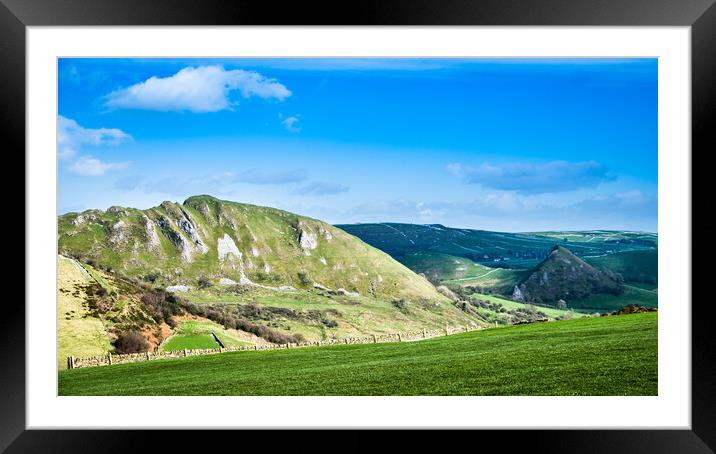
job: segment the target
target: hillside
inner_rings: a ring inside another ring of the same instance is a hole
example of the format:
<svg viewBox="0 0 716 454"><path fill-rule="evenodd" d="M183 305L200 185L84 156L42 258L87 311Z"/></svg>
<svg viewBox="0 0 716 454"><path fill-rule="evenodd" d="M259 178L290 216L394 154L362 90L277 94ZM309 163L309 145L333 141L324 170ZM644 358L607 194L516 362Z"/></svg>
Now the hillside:
<svg viewBox="0 0 716 454"><path fill-rule="evenodd" d="M601 317L491 329L415 342L315 347L257 352L250 351L61 371L58 378L60 395L424 395L657 395L657 312L629 315Z"/></svg>
<svg viewBox="0 0 716 454"><path fill-rule="evenodd" d="M512 295L513 300L556 306L566 303L565 308L571 301L584 299L597 294L619 295L624 292L623 280L621 276L609 271L597 269L575 256L572 252L561 246L554 246L548 257L532 269L530 273L524 276L514 288Z"/></svg>
<svg viewBox="0 0 716 454"><path fill-rule="evenodd" d="M627 251L596 257L590 257L585 260L590 264L597 267L608 268L616 272L621 274L626 282L645 284L651 289L657 288L658 282L658 250L644 250L642 251Z"/></svg>
<svg viewBox="0 0 716 454"><path fill-rule="evenodd" d="M386 299L404 297L443 300L431 284L385 254L337 228L323 222L276 209L220 200L209 196L195 196L187 199L183 204L164 202L159 206L145 210L112 206L108 211L93 210L59 216L59 253L130 276L168 286L186 286L195 288L203 284L236 283L257 287L261 286L280 290L325 288L345 294L357 294Z"/></svg>
<svg viewBox="0 0 716 454"><path fill-rule="evenodd" d="M104 354L111 350L109 334L106 330L103 322L88 304L88 290L95 281L86 270L76 261L60 256L58 262L58 367L65 367L67 356L73 354L77 356L91 356Z"/></svg>
<svg viewBox="0 0 716 454"><path fill-rule="evenodd" d="M384 251L403 263L407 263L413 260L411 256L415 254L437 253L441 256L452 256L458 259L462 257L476 263L505 268L525 268L533 266L546 257L556 243L569 248L577 256L584 257L608 254L629 250L647 250L655 248L657 244L657 235L648 233L611 231L557 232L516 233L495 232L480 230L452 228L437 224L366 223L360 224L338 225L341 229L360 238L367 243Z"/></svg>
<svg viewBox="0 0 716 454"><path fill-rule="evenodd" d="M443 295L427 280L385 254L337 228L317 220L279 210L219 200L207 195L189 198L182 204L167 202L147 210L120 207L59 216L59 240L60 260L70 262L89 273L88 285L76 292L77 304L89 307L96 327L104 332L100 344L84 337L61 349L59 363L62 368L67 355L82 356L120 350L127 352L214 345L216 338L231 343L283 343L300 339L314 340L468 325L486 325L486 318ZM60 324L60 339L76 337L75 328Z"/></svg>

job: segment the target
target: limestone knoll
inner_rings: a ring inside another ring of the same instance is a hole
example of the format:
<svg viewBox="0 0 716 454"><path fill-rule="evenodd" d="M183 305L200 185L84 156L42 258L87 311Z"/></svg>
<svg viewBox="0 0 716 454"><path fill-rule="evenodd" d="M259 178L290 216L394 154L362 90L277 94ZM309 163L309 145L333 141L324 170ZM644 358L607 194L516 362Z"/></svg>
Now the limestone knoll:
<svg viewBox="0 0 716 454"><path fill-rule="evenodd" d="M518 301L557 306L573 300L586 298L594 294L607 294L618 295L623 292L623 278L618 274L605 269L598 269L586 263L564 247L554 246L547 258L537 265L526 275L519 282L514 288L512 298Z"/></svg>
<svg viewBox="0 0 716 454"><path fill-rule="evenodd" d="M276 209L220 200L203 194L188 198L183 204L164 202L159 206L144 210L113 206L106 211L96 210L65 214L59 217L59 252L87 263L95 263L106 269L168 287L181 288L196 286L198 282L206 282L210 285L240 284L279 291L299 289L329 289L337 293L352 294L383 299L420 297L424 299L445 300L426 279L416 274L387 255L338 228L317 220Z"/></svg>

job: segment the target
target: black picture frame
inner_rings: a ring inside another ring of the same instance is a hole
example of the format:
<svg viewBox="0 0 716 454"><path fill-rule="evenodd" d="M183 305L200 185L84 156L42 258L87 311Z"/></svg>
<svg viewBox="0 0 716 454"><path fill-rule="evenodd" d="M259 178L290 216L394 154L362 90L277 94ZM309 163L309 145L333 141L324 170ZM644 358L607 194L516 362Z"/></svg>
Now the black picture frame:
<svg viewBox="0 0 716 454"><path fill-rule="evenodd" d="M292 2L199 0L0 0L0 107L5 128L4 141L6 153L22 157L25 143L25 26L99 25L430 25L453 26L476 25L586 26L691 26L692 53L692 155L707 155L710 136L716 128L716 7L713 0L367 0L357 2ZM558 452L592 452L707 453L716 450L716 336L711 329L713 301L694 299L692 305L692 430L617 430L515 431L508 434L500 431L482 431L468 436L472 444L488 447L494 440L518 450ZM3 304L0 358L0 452L121 452L154 446L163 450L181 449L191 435L183 432L159 434L149 431L64 431L25 430L25 309L21 304ZM244 450L250 438L270 439L270 451L309 446L319 449L315 435L293 433L287 436L253 437L223 431L211 436L212 444L219 441ZM335 432L339 445L327 444L326 449L373 449L364 432ZM428 432L411 432L409 439L420 441ZM461 449L454 438L450 437L451 449Z"/></svg>

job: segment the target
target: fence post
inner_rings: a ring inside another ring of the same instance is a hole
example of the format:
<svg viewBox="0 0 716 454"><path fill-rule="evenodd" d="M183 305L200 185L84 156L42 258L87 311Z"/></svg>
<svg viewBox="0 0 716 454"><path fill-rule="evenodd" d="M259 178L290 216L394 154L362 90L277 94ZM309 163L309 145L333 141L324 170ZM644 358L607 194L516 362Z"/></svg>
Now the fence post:
<svg viewBox="0 0 716 454"><path fill-rule="evenodd" d="M109 365L112 365L112 354L110 353L108 353L108 361Z"/></svg>
<svg viewBox="0 0 716 454"><path fill-rule="evenodd" d="M186 357L187 357L187 349L184 349L183 352L183 356Z"/></svg>
<svg viewBox="0 0 716 454"><path fill-rule="evenodd" d="M150 354L148 351L145 353L146 359L148 362L150 359Z"/></svg>
<svg viewBox="0 0 716 454"><path fill-rule="evenodd" d="M377 339L375 334L372 335L373 343L377 343Z"/></svg>
<svg viewBox="0 0 716 454"><path fill-rule="evenodd" d="M427 337L427 333L425 329L423 329L423 338L426 338Z"/></svg>
<svg viewBox="0 0 716 454"><path fill-rule="evenodd" d="M75 367L75 360L74 356L69 356L67 359L67 365L68 369L74 369Z"/></svg>
<svg viewBox="0 0 716 454"><path fill-rule="evenodd" d="M402 338L400 333L397 333L398 338L398 342L402 342Z"/></svg>

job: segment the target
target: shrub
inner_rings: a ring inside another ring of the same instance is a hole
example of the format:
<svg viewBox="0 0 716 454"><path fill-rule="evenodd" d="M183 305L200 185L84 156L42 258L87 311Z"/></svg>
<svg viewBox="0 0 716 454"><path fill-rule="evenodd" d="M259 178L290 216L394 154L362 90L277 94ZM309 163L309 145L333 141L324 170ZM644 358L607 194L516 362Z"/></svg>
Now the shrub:
<svg viewBox="0 0 716 454"><path fill-rule="evenodd" d="M395 307L399 310L403 312L407 311L408 309L408 303L405 299L399 298L401 299L393 299L391 303Z"/></svg>
<svg viewBox="0 0 716 454"><path fill-rule="evenodd" d="M200 277L197 282L197 284L200 289L204 289L210 287L211 285L211 280L205 277Z"/></svg>
<svg viewBox="0 0 716 454"><path fill-rule="evenodd" d="M126 332L120 333L114 344L116 353L122 354L131 353L138 353L145 352L150 348L147 339L139 331L128 331Z"/></svg>
<svg viewBox="0 0 716 454"><path fill-rule="evenodd" d="M306 287L311 285L312 283L311 279L308 276L306 272L302 270L297 273L300 285Z"/></svg>
<svg viewBox="0 0 716 454"><path fill-rule="evenodd" d="M156 322L164 321L170 323L169 321L173 315L179 315L183 313L181 297L175 294L162 291L155 291L142 294L140 300Z"/></svg>

